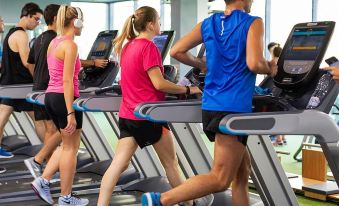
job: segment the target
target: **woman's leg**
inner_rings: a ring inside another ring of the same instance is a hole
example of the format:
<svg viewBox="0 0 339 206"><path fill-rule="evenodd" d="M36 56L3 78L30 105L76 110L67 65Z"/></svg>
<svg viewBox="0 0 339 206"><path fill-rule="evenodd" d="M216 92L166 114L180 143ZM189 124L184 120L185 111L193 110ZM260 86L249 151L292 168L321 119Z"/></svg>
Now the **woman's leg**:
<svg viewBox="0 0 339 206"><path fill-rule="evenodd" d="M121 139L120 139L117 146L113 160L110 166L105 173L102 179L101 184L99 197L97 206L105 206L109 205L110 200L115 186L118 181L121 174L124 171L128 168L130 161L138 146L133 137L125 137Z"/></svg>
<svg viewBox="0 0 339 206"><path fill-rule="evenodd" d="M184 182L184 178L180 175L179 167L174 145L173 138L170 132L166 132L168 133L162 135L159 141L153 145L154 148L163 166L170 184L173 188L183 183ZM191 201L187 202L186 201L186 205L191 205L194 203Z"/></svg>
<svg viewBox="0 0 339 206"><path fill-rule="evenodd" d="M193 177L189 179L185 182L177 187L165 193L161 194L161 201L164 206L173 205L181 202L198 198L209 194L226 190L229 186L231 182L234 178L242 162L246 147L240 142L236 136L225 135L217 133L216 136L214 158L213 164L211 172L205 175L200 175Z"/></svg>
<svg viewBox="0 0 339 206"><path fill-rule="evenodd" d="M61 130L62 144L62 149L59 164L60 173L61 187L61 196L69 195L71 193L75 172L77 161L77 153L79 148L80 142L80 137L81 129L77 129L74 133L70 135L66 132L63 130Z"/></svg>

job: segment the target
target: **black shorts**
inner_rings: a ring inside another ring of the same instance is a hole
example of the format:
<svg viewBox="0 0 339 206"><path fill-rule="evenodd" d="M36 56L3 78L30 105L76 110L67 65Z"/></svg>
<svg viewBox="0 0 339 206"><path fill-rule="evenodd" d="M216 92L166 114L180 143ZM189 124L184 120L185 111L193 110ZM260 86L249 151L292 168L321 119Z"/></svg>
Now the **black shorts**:
<svg viewBox="0 0 339 206"><path fill-rule="evenodd" d="M34 104L33 106L34 116L36 121L47 120L51 120L51 118L49 114L47 113L46 108L45 106L38 105Z"/></svg>
<svg viewBox="0 0 339 206"><path fill-rule="evenodd" d="M58 130L63 129L67 126L67 114L68 114L64 97L64 93L46 93L45 98L45 104L47 112L50 116ZM75 116L76 122L77 124L76 129L81 129L82 127L83 114L79 111L75 111ZM74 101L76 98L78 97L74 97Z"/></svg>
<svg viewBox="0 0 339 206"><path fill-rule="evenodd" d="M203 129L206 135L211 142L214 142L216 133L218 133L222 134L222 133L219 129L219 124L220 122L223 118L224 117L229 114L233 114L231 112L213 111L206 110L202 110L202 115ZM239 141L240 142L244 145L246 146L248 136L237 136Z"/></svg>
<svg viewBox="0 0 339 206"><path fill-rule="evenodd" d="M136 141L140 148L142 148L146 146L152 145L159 141L163 133L163 129L165 128L169 131L169 127L167 123L156 123L145 120L132 120L123 118L119 118L119 125L120 135L119 139L121 139L125 137L134 137L135 141Z"/></svg>
<svg viewBox="0 0 339 206"><path fill-rule="evenodd" d="M33 104L32 104L28 102L24 99L1 99L0 102L0 104L8 105L9 106L13 107L13 108L15 112L28 111L33 111Z"/></svg>

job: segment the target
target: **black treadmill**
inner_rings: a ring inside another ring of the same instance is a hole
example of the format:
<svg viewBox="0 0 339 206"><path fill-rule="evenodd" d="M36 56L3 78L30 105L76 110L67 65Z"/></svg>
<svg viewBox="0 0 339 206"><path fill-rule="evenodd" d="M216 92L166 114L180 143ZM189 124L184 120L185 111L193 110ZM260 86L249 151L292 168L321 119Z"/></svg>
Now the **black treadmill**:
<svg viewBox="0 0 339 206"><path fill-rule="evenodd" d="M152 166L152 161L142 155L140 159L134 158L133 164L123 173L115 189L115 192L111 201L113 205L139 204L140 202L141 191L151 191L155 188L160 188L160 191L168 190L169 186L166 178L160 177L151 177L149 178L145 172L149 168L139 169L148 165ZM100 181L104 173L110 164L111 160L100 162L94 162L83 167L77 170L77 174L74 182L73 191L80 195L89 196L91 203L95 204L100 185ZM17 205L20 205L22 201L29 201L35 204L39 204L40 200L37 200L37 198L32 190L27 190L27 184L21 184L18 188L23 191L3 194L0 194L0 204L3 203L16 202ZM155 38L155 40L159 40L157 44L159 49L166 50L161 54L166 54L174 37L174 31L165 31ZM40 98L44 94L40 94L35 98L36 103L44 104L44 98ZM57 197L60 190L52 186L51 191L53 196ZM176 71L171 69L172 73L168 71L168 76L171 76ZM91 92L85 92L89 96ZM79 98L78 100L83 98Z"/></svg>

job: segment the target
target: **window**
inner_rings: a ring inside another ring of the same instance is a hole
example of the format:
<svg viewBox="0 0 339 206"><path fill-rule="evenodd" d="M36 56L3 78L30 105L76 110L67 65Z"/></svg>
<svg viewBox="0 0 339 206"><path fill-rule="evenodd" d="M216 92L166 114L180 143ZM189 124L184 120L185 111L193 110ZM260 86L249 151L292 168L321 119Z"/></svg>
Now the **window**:
<svg viewBox="0 0 339 206"><path fill-rule="evenodd" d="M103 31L108 29L108 5L104 3L90 3L76 2L72 2L71 5L77 7L81 8L84 18L84 27L81 36L74 38L78 46L79 54L81 59L86 59L91 48L91 47L95 40L99 32Z"/></svg>
<svg viewBox="0 0 339 206"><path fill-rule="evenodd" d="M160 0L139 0L135 3L137 3L137 8L144 6L149 6L155 8L158 12L160 15Z"/></svg>
<svg viewBox="0 0 339 206"><path fill-rule="evenodd" d="M134 2L132 1L127 1L125 2L119 2L111 4L110 3L111 13L111 23L110 28L116 30L121 30L127 18L134 13Z"/></svg>
<svg viewBox="0 0 339 206"><path fill-rule="evenodd" d="M278 42L283 46L285 43L291 30L295 24L299 23L308 22L312 21L312 1L308 0L297 0L299 1L291 0L271 0L271 26L270 24L271 38L270 36L271 41Z"/></svg>
<svg viewBox="0 0 339 206"><path fill-rule="evenodd" d="M338 12L339 8L339 3L338 1L328 0L323 0L319 1L317 10L318 14L317 17L317 21L335 21L338 25L339 19L339 15L335 12ZM335 29L326 53L324 59L324 60L332 56L337 56L335 57L339 58L339 51L338 47L339 43L339 38L338 34L339 30L337 24ZM325 62L320 66L327 66Z"/></svg>

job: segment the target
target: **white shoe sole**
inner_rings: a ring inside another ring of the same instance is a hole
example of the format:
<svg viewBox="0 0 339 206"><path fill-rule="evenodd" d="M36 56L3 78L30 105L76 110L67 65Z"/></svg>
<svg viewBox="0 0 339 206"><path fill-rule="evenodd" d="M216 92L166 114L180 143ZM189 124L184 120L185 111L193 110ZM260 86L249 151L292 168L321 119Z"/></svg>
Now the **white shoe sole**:
<svg viewBox="0 0 339 206"><path fill-rule="evenodd" d="M15 156L13 155L11 156L0 156L0 159L9 159Z"/></svg>

